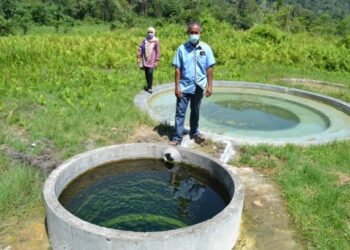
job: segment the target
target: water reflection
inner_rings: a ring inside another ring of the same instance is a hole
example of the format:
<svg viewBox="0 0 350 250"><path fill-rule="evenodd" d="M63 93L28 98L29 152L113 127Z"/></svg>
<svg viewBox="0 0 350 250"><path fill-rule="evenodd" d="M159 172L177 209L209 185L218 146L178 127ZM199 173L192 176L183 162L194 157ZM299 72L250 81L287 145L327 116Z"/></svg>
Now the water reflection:
<svg viewBox="0 0 350 250"><path fill-rule="evenodd" d="M102 226L125 230L138 231L160 231L178 228L198 223L211 218L221 211L229 202L229 195L221 184L207 172L188 165L166 163L161 160L145 159L116 162L99 167L82 175L75 180L65 189L60 197L60 201L68 211L85 220Z"/></svg>
<svg viewBox="0 0 350 250"><path fill-rule="evenodd" d="M236 100L231 99L227 100L223 100L215 102L209 102L202 106L202 115L211 122L232 127L235 128L249 130L258 130L267 131L280 130L292 128L298 125L300 121L297 115L292 112L280 107L259 102L246 100Z"/></svg>

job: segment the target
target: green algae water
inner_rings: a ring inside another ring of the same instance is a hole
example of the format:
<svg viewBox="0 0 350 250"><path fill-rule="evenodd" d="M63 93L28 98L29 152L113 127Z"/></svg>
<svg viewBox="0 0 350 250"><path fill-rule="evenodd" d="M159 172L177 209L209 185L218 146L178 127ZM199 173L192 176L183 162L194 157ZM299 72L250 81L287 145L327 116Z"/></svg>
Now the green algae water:
<svg viewBox="0 0 350 250"><path fill-rule="evenodd" d="M232 99L232 95L225 100L219 100L211 102L203 106L202 113L209 121L220 125L229 126L236 129L255 130L270 131L287 129L292 128L298 125L300 121L297 115L290 111L277 106L264 103L253 100L258 98L257 97L248 99L249 98L242 99L242 95L236 96L236 99Z"/></svg>
<svg viewBox="0 0 350 250"><path fill-rule="evenodd" d="M298 126L302 122L308 124L310 133L318 133L323 131L329 127L330 122L326 115L311 107L291 100L284 100L277 97L254 94L219 93L213 97L210 101L204 104L202 110L202 117L215 124L236 130L269 132L273 131L290 130Z"/></svg>
<svg viewBox="0 0 350 250"><path fill-rule="evenodd" d="M76 216L91 223L105 227L123 230L141 232L149 232L162 231L180 228L196 224L212 218L226 207L230 200L229 194L219 181L208 172L197 167L177 163L173 164L167 163L162 160L152 159L134 159L114 162L94 168L75 179L67 186L60 196L60 202L66 209Z"/></svg>
<svg viewBox="0 0 350 250"><path fill-rule="evenodd" d="M327 142L333 140L346 138L350 136L350 116L345 112L335 106L320 101L316 98L301 96L284 92L272 91L265 89L246 88L242 87L216 86L211 97L202 99L200 114L200 129L203 133L207 133L216 136L222 136L226 140L232 139L234 142L263 143L275 143L279 144L292 143L303 144ZM151 116L164 123L174 124L175 109L176 99L172 90L167 90L157 92L147 100ZM186 126L189 126L189 109L186 116Z"/></svg>

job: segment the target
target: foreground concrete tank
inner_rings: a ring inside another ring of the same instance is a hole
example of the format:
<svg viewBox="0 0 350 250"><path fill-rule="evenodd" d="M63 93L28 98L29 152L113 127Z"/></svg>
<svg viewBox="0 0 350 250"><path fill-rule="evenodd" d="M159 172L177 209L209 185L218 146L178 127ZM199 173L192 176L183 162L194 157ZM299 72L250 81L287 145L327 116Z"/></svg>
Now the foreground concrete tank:
<svg viewBox="0 0 350 250"><path fill-rule="evenodd" d="M50 175L45 184L44 192L47 214L47 229L53 250L73 249L80 250L114 249L133 250L156 250L160 249L169 250L175 249L192 250L220 250L232 249L238 238L240 222L243 204L243 186L237 175L230 169L223 165L217 160L204 154L181 148L174 148L166 145L152 144L127 144L106 147L93 150L76 156L65 162ZM197 166L210 172L222 183L232 199L225 209L211 219L197 224L179 229L157 232L135 232L118 230L102 227L86 222L70 213L59 203L58 198L65 187L75 178L88 170L105 163L121 160L134 159L137 158L153 158L179 161Z"/></svg>

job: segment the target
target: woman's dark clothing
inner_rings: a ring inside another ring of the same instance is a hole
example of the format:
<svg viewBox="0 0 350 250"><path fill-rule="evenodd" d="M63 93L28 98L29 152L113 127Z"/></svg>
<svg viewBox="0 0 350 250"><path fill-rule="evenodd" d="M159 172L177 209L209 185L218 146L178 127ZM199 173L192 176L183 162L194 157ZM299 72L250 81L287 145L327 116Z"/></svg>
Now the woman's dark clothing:
<svg viewBox="0 0 350 250"><path fill-rule="evenodd" d="M144 67L145 75L147 84L147 88L148 90L152 89L153 77L154 68Z"/></svg>

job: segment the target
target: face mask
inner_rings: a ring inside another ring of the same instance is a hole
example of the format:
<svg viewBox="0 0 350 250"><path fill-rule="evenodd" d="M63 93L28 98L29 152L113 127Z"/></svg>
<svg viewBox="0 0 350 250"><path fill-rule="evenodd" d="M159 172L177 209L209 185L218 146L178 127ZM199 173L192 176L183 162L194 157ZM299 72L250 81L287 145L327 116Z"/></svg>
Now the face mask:
<svg viewBox="0 0 350 250"><path fill-rule="evenodd" d="M192 44L196 44L199 40L200 39L200 35L198 34L190 34L189 36L189 40Z"/></svg>
<svg viewBox="0 0 350 250"><path fill-rule="evenodd" d="M149 39L153 39L154 38L154 34L150 33L149 33L147 37Z"/></svg>

